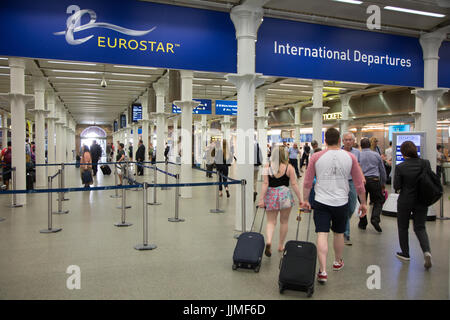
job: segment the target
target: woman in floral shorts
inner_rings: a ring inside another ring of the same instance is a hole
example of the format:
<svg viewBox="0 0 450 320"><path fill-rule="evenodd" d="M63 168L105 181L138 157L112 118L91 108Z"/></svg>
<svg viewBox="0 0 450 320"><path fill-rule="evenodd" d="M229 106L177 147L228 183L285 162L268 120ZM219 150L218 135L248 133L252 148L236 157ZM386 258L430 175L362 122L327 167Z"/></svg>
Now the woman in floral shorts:
<svg viewBox="0 0 450 320"><path fill-rule="evenodd" d="M265 166L263 173L264 179L262 186L262 190L258 206L266 208L267 217L266 234L267 240L266 242L265 255L271 257L271 247L273 234L277 221L278 212L280 212L280 238L277 251L282 252L284 249L284 245L288 229L289 216L292 206L295 204L289 185L291 185L299 201L301 198L300 191L297 182L297 177L294 169L289 163L287 149L283 146L279 146L278 150L274 149L271 155L271 162Z"/></svg>

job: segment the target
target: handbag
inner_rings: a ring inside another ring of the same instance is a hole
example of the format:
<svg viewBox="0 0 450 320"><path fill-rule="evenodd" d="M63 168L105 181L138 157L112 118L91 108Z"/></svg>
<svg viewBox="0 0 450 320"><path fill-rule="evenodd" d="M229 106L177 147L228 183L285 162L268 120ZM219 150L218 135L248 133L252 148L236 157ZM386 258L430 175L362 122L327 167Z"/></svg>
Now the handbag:
<svg viewBox="0 0 450 320"><path fill-rule="evenodd" d="M93 182L91 170L87 169L89 170L83 170L82 175L82 182L84 185L89 184L90 186Z"/></svg>
<svg viewBox="0 0 450 320"><path fill-rule="evenodd" d="M432 171L428 161L426 160L421 160L421 166L422 170L418 177L416 185L418 186L418 202L426 206L430 206L436 202L442 197L443 193L443 188L438 175Z"/></svg>

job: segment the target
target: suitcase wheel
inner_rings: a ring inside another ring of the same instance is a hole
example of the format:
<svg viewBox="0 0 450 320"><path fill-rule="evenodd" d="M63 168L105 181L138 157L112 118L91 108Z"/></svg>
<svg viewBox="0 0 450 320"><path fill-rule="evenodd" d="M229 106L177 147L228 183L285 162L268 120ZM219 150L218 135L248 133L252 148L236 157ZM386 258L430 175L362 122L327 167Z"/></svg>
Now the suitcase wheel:
<svg viewBox="0 0 450 320"><path fill-rule="evenodd" d="M260 269L260 265L259 265L254 268L254 272L258 273Z"/></svg>
<svg viewBox="0 0 450 320"><path fill-rule="evenodd" d="M314 288L312 287L310 288L309 288L307 292L307 296L308 298L312 296L314 292Z"/></svg>
<svg viewBox="0 0 450 320"><path fill-rule="evenodd" d="M238 268L236 264L233 264L232 267L233 270L236 270Z"/></svg>

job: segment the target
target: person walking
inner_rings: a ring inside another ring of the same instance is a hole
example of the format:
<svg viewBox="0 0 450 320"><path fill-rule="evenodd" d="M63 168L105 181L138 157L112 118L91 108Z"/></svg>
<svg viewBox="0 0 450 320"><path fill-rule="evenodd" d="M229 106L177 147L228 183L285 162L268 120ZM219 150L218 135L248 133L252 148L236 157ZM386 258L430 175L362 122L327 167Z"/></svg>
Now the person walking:
<svg viewBox="0 0 450 320"><path fill-rule="evenodd" d="M253 182L254 190L253 196L254 194L254 202L256 201L257 195L257 181L259 173L260 168L262 164L263 159L262 158L263 156L261 150L257 141L255 141L254 146L254 178Z"/></svg>
<svg viewBox="0 0 450 320"><path fill-rule="evenodd" d="M116 162L118 162L118 170L117 170L120 181L119 187L120 186L121 186L123 182L123 172L122 174L123 167L127 164L121 164L121 162L124 162L126 157L125 150L124 151L125 146L123 143L119 143L118 149L116 157Z"/></svg>
<svg viewBox="0 0 450 320"><path fill-rule="evenodd" d="M261 208L265 207L267 216L266 235L267 238L265 250L265 256L271 257L271 248L274 230L277 223L278 212L280 216L280 231L278 247L278 252L283 252L286 237L288 230L288 225L289 217L292 207L295 203L289 186L291 186L295 193L300 203L301 197L300 190L298 186L295 170L288 160L288 151L286 147L282 146L278 147L274 147L272 151L270 162L265 165L263 172L263 179L262 188L258 205Z"/></svg>
<svg viewBox="0 0 450 320"><path fill-rule="evenodd" d="M12 173L11 175L12 165L12 146L11 141L7 141L7 147L2 150L0 158L2 165L2 176L3 182L5 186L5 190L9 190L9 182L11 179Z"/></svg>
<svg viewBox="0 0 450 320"><path fill-rule="evenodd" d="M357 193L362 201L359 210L361 217L365 215L367 210L363 177L356 158L353 154L340 148L341 142L339 130L330 127L325 134L325 142L327 147L324 151L315 152L311 158L311 162L307 169L303 186L303 199L301 207L311 211L311 205L309 198L314 179L316 177L316 183L314 187L315 194L313 206L314 210L314 220L316 228L317 238L317 248L319 264L318 281L323 284L327 281L326 263L328 251L328 236L330 229L334 232L334 249L335 257L333 265L333 271L340 271L344 266L343 254L344 246L344 235L348 213L348 200L349 188L348 177L351 176Z"/></svg>
<svg viewBox="0 0 450 320"><path fill-rule="evenodd" d="M106 147L106 150L107 162L110 162L111 161L112 151L112 144L110 143L108 143Z"/></svg>
<svg viewBox="0 0 450 320"><path fill-rule="evenodd" d="M212 155L212 151L213 151L215 147L215 143L211 138L211 141L208 145L205 151L206 153L205 157L206 159L206 168L207 172L206 173L206 177L211 178L212 178L212 171L214 167L214 158Z"/></svg>
<svg viewBox="0 0 450 320"><path fill-rule="evenodd" d="M295 143L294 142L293 147L289 148L289 162L293 167L295 171L297 178L297 179L301 177L298 167L298 159L299 151L297 143Z"/></svg>
<svg viewBox="0 0 450 320"><path fill-rule="evenodd" d="M220 143L216 143L216 147L212 152L212 156L215 160L215 164L217 171L219 175L219 181L224 183L226 193L228 199L230 196L229 190L228 188L227 179L229 171L229 166L231 166L232 160L232 156L228 149L227 141L224 139L221 147ZM222 197L223 195L222 188L223 190L222 183L219 186L219 196Z"/></svg>
<svg viewBox="0 0 450 320"><path fill-rule="evenodd" d="M82 182L85 188L89 188L93 181L92 174L92 165L91 152L90 154L89 149L86 145L83 149L81 159L80 171L81 177Z"/></svg>
<svg viewBox="0 0 450 320"><path fill-rule="evenodd" d="M369 141L370 141L370 148L371 150L377 152L381 157L381 151L378 145L378 139L375 137L371 137ZM362 149L362 146L361 147Z"/></svg>
<svg viewBox="0 0 450 320"><path fill-rule="evenodd" d="M399 149L405 161L395 167L394 185L394 189L399 195L397 202L397 221L399 242L401 251L396 253L396 256L403 261L410 261L409 248L409 237L408 233L409 225L409 221L412 215L414 231L418 239L424 255L424 266L427 270L432 267L430 243L425 225L426 223L428 207L418 202L417 197L418 189L417 180L422 171L423 166L427 167L423 170L432 170L428 160L423 160L418 157L417 148L413 142L409 141L404 141Z"/></svg>
<svg viewBox="0 0 450 320"><path fill-rule="evenodd" d="M382 208L385 198L382 191L385 189L386 178L386 174L382 158L376 151L372 151L369 139L365 138L361 140L360 164L364 175L365 180L366 198L368 193L370 195L370 199L373 204L371 219L371 223L376 230L381 233L380 220ZM365 230L368 223L366 216L360 218L358 226L361 229Z"/></svg>
<svg viewBox="0 0 450 320"><path fill-rule="evenodd" d="M142 140L139 140L138 144L138 148L136 152L136 161L138 162L137 167L137 175L139 176L143 176L144 174L144 168L142 162L145 161L145 145L144 145Z"/></svg>
<svg viewBox="0 0 450 320"><path fill-rule="evenodd" d="M437 165L436 170L436 174L438 175L441 182L443 181L444 186L446 183L445 171L443 168L443 164L448 160L443 152L443 146L441 145L437 145L437 157L436 161Z"/></svg>
<svg viewBox="0 0 450 320"><path fill-rule="evenodd" d="M351 175L349 175L348 180L349 185L348 204L348 213L346 221L346 228L344 234L344 241L345 245L352 245L350 238L350 220L356 208L357 198L356 190ZM343 145L342 149L353 154L359 163L360 159L360 152L358 149L352 148L356 140L354 134L350 132L346 132L343 136Z"/></svg>
<svg viewBox="0 0 450 320"><path fill-rule="evenodd" d="M90 150L92 162L93 176L96 176L98 169L97 164L102 155L102 149L100 145L96 143L96 140L94 140L91 146Z"/></svg>
<svg viewBox="0 0 450 320"><path fill-rule="evenodd" d="M309 161L309 157L311 149L307 141L303 149L304 150L302 156L300 164L300 169L303 173L302 168L306 161L306 168L308 167Z"/></svg>

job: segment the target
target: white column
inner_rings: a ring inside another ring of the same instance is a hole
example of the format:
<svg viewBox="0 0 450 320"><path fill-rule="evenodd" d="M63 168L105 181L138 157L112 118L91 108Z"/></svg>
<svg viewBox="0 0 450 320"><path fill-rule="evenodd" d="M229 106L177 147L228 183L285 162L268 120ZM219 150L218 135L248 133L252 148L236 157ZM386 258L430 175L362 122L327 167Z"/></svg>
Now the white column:
<svg viewBox="0 0 450 320"><path fill-rule="evenodd" d="M7 119L8 121L8 116L7 112L2 112L2 125L1 123L2 131L2 146L3 148L7 146L8 136L9 129Z"/></svg>
<svg viewBox="0 0 450 320"><path fill-rule="evenodd" d="M45 109L45 93L46 81L44 77L40 76L38 77L33 77L34 90L35 98L35 109L29 111L34 113L35 117L35 156L36 164L45 164L45 116L50 112ZM46 166L36 166L36 187L42 187L46 186L47 181L46 176Z"/></svg>
<svg viewBox="0 0 450 320"><path fill-rule="evenodd" d="M339 122L340 122L340 130L341 136L348 131L348 125L350 121L348 114L349 114L349 109L350 105L349 102L351 98L351 94L341 94L340 97L341 101L341 105L342 117Z"/></svg>
<svg viewBox="0 0 450 320"><path fill-rule="evenodd" d="M132 136L133 152L133 161L136 161L135 156L138 146L139 137L138 133L138 129L139 127L137 123L132 123L132 128L133 132Z"/></svg>
<svg viewBox="0 0 450 320"><path fill-rule="evenodd" d="M414 126L414 130L417 131L422 131L421 118L422 111L423 107L423 101L418 97L420 96L415 95L415 110L416 111L408 113L413 116L414 116L415 121ZM420 88L416 88L417 91ZM411 92L414 93L414 91Z"/></svg>
<svg viewBox="0 0 450 320"><path fill-rule="evenodd" d="M224 117L223 115L223 120L221 123L221 127L223 135L223 138L228 142L226 143L230 144L231 132L230 134L231 120L231 116L227 115L225 115Z"/></svg>
<svg viewBox="0 0 450 320"><path fill-rule="evenodd" d="M313 115L312 114L313 128L313 140L316 140L318 143L318 147L322 148L322 139L323 117L323 113L330 108L326 107L323 107L323 80L313 80L313 106L306 108L311 110Z"/></svg>
<svg viewBox="0 0 450 320"><path fill-rule="evenodd" d="M192 182L192 109L200 104L196 101L192 101L192 93L193 71L182 70L180 71L181 81L181 101L174 101L175 105L181 108L181 164L180 179L181 183ZM192 198L192 187L181 188L181 198Z"/></svg>
<svg viewBox="0 0 450 320"><path fill-rule="evenodd" d="M297 143L299 148L300 148L301 138L300 127L301 129L301 110L302 106L300 105L295 105L294 108L294 123L295 131L294 142Z"/></svg>
<svg viewBox="0 0 450 320"><path fill-rule="evenodd" d="M57 119L56 113L55 97L54 93L49 93L47 97L47 109L49 113L47 117L47 161L50 165L56 163L56 147L55 143L56 125L55 123ZM47 166L47 175L54 175L56 171L56 166Z"/></svg>
<svg viewBox="0 0 450 320"><path fill-rule="evenodd" d="M254 6L245 4L234 7L231 11L231 19L235 25L238 52L237 55L237 75L227 75L227 79L237 87L237 98L238 102L237 121L236 158L237 158L236 175L237 179L246 179L245 196L246 230L250 229L253 216L254 204L253 200L254 152L254 110L255 88L264 82L259 74L255 74L255 45L257 38L257 32L259 27L262 22L263 14L262 4L267 1L262 1ZM244 231L242 224L242 209L241 188L239 185L236 189L236 203L235 230Z"/></svg>
<svg viewBox="0 0 450 320"><path fill-rule="evenodd" d="M148 93L145 93L141 99L142 109L142 119L139 123L141 124L142 128L142 140L144 145L146 149L145 156L145 161L149 161L148 150L149 152L149 124L150 122L148 114Z"/></svg>
<svg viewBox="0 0 450 320"><path fill-rule="evenodd" d="M203 168L206 162L205 154L207 145L208 144L207 135L208 126L207 125L207 115L202 115L201 118L201 131L202 135L201 140L201 154L203 159L202 164Z"/></svg>
<svg viewBox="0 0 450 320"><path fill-rule="evenodd" d="M26 134L25 121L25 105L27 101L32 100L34 96L25 94L25 60L17 58L9 58L10 74L10 92L9 96L11 105L11 132L12 154L12 167L16 168L16 190L22 190L26 189L26 174L25 151L25 138ZM15 203L25 205L26 203L26 194L17 194Z"/></svg>
<svg viewBox="0 0 450 320"><path fill-rule="evenodd" d="M162 79L152 85L154 89L156 96L156 113L154 113L157 119L156 128L157 132L156 161L165 161L164 155L165 143L165 114L164 109L166 92L168 88L168 83L166 79Z"/></svg>
<svg viewBox="0 0 450 320"><path fill-rule="evenodd" d="M176 162L178 156L178 152L179 146L178 147L179 131L178 126L179 116L177 116L173 118L173 157L174 157L173 161Z"/></svg>
<svg viewBox="0 0 450 320"><path fill-rule="evenodd" d="M62 119L63 124L62 127L62 139L63 143L62 154L62 158L64 163L67 163L69 158L69 146L67 142L68 140L68 116L67 112L63 106Z"/></svg>
<svg viewBox="0 0 450 320"><path fill-rule="evenodd" d="M439 49L443 40L445 39L449 28L447 28L447 31L439 30L432 33L423 34L420 38L420 42L423 51L424 67L424 89L419 89L412 92L423 101L422 109L427 111L421 114L421 129L426 132L426 148L424 158L429 160L432 170L436 171L436 156L437 132L436 128L437 118L437 110L438 100L448 89L438 89L438 71Z"/></svg>
<svg viewBox="0 0 450 320"><path fill-rule="evenodd" d="M356 130L357 128L356 135L356 141L359 145L360 144L362 137L362 127L357 127Z"/></svg>
<svg viewBox="0 0 450 320"><path fill-rule="evenodd" d="M55 163L60 163L63 161L62 154L62 123L62 107L60 102L56 102L55 107L56 120L55 125L55 136L56 134L55 145L56 149L55 154Z"/></svg>

